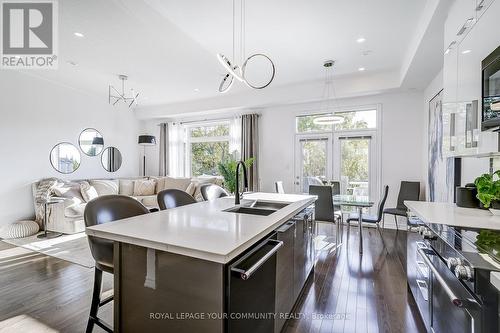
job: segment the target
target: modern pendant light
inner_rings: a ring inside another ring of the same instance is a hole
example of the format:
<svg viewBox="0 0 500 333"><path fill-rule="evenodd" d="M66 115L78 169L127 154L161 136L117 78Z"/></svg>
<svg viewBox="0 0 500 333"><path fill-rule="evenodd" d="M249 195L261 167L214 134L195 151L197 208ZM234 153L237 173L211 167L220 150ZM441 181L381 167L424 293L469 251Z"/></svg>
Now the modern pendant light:
<svg viewBox="0 0 500 333"><path fill-rule="evenodd" d="M240 0L240 19L239 46L240 60L243 65L241 66L236 65L236 54L235 50L236 46L236 6L235 2L238 0L233 0L233 35L232 46L233 52L231 61L228 57L221 53L217 53L217 59L227 72L219 85L219 92L224 93L228 91L232 86L235 79L246 84L249 87L256 89L262 89L270 85L275 76L275 66L272 60L266 55L262 53L257 53L245 58L245 0ZM258 58L262 58L269 62L271 67L271 72L270 79L263 84L254 84L249 82L245 76L248 63L253 60Z"/></svg>
<svg viewBox="0 0 500 333"><path fill-rule="evenodd" d="M126 75L118 75L118 77L122 82L121 92L111 85L109 85L109 104L115 105L119 102L122 101L130 107L135 104L136 105L138 104L137 99L139 95L139 93L135 93L133 89L129 90L131 91L131 95L129 96L126 95L124 86L125 82L128 78Z"/></svg>
<svg viewBox="0 0 500 333"><path fill-rule="evenodd" d="M323 102L320 108L322 112L326 114L314 118L313 123L317 125L328 125L339 124L344 122L344 117L339 115L335 115L334 111L335 103L335 92L333 84L333 75L332 71L335 61L331 60L326 60L323 65L325 69L325 84L323 92Z"/></svg>

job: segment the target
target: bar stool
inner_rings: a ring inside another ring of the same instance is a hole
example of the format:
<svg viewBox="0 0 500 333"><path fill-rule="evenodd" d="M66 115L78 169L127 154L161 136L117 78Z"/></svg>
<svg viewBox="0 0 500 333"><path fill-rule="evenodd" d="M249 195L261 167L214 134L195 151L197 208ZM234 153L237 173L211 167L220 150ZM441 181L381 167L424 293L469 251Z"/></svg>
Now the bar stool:
<svg viewBox="0 0 500 333"><path fill-rule="evenodd" d="M158 193L157 197L160 210L170 209L186 205L197 203L197 201L190 195L186 192L176 189L168 189L162 191Z"/></svg>
<svg viewBox="0 0 500 333"><path fill-rule="evenodd" d="M227 191L223 188L217 185L211 184L205 184L200 187L200 191L203 198L206 201L214 200L219 198L226 197L229 195Z"/></svg>
<svg viewBox="0 0 500 333"><path fill-rule="evenodd" d="M103 239L91 236L88 237L91 252L95 262L95 273L91 307L86 332L92 332L94 325L97 325L107 332L113 332L112 327L98 317L98 312L99 308L113 300L113 295L101 300L102 278L103 272L114 273L113 254L113 241ZM87 203L84 214L85 225L88 227L149 213L149 210L138 201L130 197L121 195L105 195L97 198Z"/></svg>

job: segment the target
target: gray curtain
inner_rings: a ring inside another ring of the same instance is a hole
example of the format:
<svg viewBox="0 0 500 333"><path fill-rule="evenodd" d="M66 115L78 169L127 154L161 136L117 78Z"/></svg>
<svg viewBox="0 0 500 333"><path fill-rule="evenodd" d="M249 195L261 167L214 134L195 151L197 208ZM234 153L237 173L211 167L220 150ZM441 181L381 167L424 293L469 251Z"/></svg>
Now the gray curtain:
<svg viewBox="0 0 500 333"><path fill-rule="evenodd" d="M259 191L259 177L258 173L259 155L259 129L258 122L259 114L248 114L242 116L241 125L241 158L243 161L251 158L255 159L251 168L249 168L248 173L249 191Z"/></svg>
<svg viewBox="0 0 500 333"><path fill-rule="evenodd" d="M159 176L167 176L169 173L169 154L168 150L169 146L168 142L169 140L168 124L163 122L160 126L160 131L159 154Z"/></svg>

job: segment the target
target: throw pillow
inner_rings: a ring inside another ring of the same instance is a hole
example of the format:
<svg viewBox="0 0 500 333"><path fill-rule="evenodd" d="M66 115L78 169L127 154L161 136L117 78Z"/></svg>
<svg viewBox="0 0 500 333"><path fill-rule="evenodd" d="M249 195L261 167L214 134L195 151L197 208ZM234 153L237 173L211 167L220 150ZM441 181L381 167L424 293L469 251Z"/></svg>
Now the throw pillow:
<svg viewBox="0 0 500 333"><path fill-rule="evenodd" d="M88 202L98 197L98 194L95 188L88 183L88 182L85 181L80 184L81 192L82 195L85 201Z"/></svg>
<svg viewBox="0 0 500 333"><path fill-rule="evenodd" d="M128 179L120 179L119 182L119 193L123 195L132 196L134 192L134 180Z"/></svg>
<svg viewBox="0 0 500 333"><path fill-rule="evenodd" d="M80 183L74 182L69 182L63 181L57 183L52 190L54 194L58 197L64 198L72 200L76 204L85 202L81 192Z"/></svg>
<svg viewBox="0 0 500 333"><path fill-rule="evenodd" d="M148 180L144 179L145 180L136 180L134 183L134 191L133 195L136 196L144 196L155 195L156 181L152 179Z"/></svg>
<svg viewBox="0 0 500 333"><path fill-rule="evenodd" d="M115 195L119 193L119 184L118 180L91 180L90 179L89 184L95 188L99 196L106 195Z"/></svg>
<svg viewBox="0 0 500 333"><path fill-rule="evenodd" d="M184 191L186 191L189 186L191 182L190 178L180 178L168 177L168 176L160 179L158 183L157 192L159 192L166 189L178 189Z"/></svg>

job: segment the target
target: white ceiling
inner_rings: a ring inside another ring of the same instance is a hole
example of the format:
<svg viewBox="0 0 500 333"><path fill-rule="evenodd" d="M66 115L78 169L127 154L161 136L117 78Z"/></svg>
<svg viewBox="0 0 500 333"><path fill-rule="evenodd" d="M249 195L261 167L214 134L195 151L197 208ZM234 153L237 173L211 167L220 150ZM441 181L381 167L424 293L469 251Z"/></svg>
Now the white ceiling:
<svg viewBox="0 0 500 333"><path fill-rule="evenodd" d="M85 0L65 0L59 2L59 41L60 54L58 71L36 71L37 75L89 93L97 93L107 98L107 84L120 85L115 75L123 73L130 76L128 84L142 94L141 105L169 104L216 97L218 85L224 73L215 56L219 52L232 56L232 0ZM355 1L335 0L248 0L246 6L246 54L261 52L268 54L276 64L276 77L270 88L320 80L324 77L322 62L327 59L336 59L335 74L344 77L353 77L358 80L380 74L400 71L427 1L403 0L359 0ZM235 84L230 94L243 93L250 88ZM367 42L360 44L355 40L362 35ZM74 32L84 33L84 39L74 36ZM77 62L77 66L69 65L68 61ZM359 72L358 67L364 67L367 71ZM370 51L370 55L362 55L366 51Z"/></svg>

